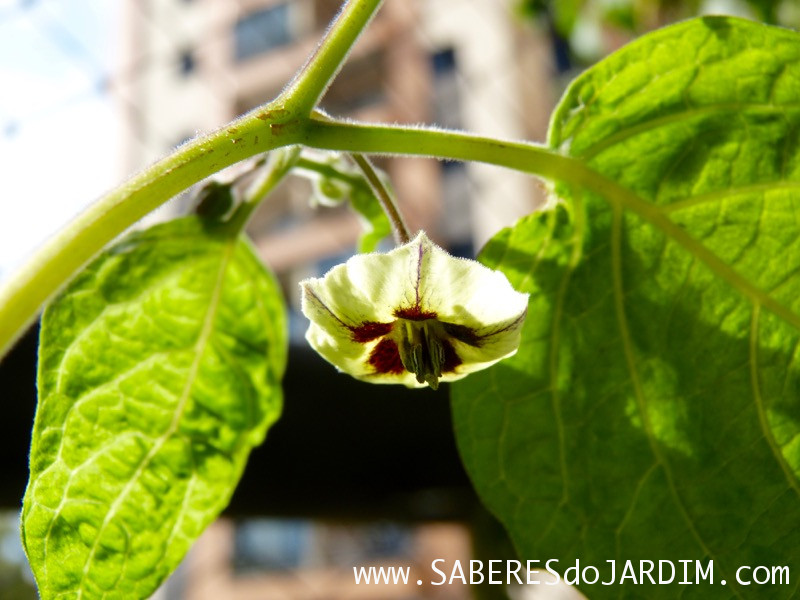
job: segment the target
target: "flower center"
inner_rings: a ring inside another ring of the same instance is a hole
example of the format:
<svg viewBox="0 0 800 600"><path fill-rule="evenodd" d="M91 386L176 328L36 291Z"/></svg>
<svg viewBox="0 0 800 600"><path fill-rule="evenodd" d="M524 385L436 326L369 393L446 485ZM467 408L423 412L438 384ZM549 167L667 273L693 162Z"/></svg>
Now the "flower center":
<svg viewBox="0 0 800 600"><path fill-rule="evenodd" d="M418 382L423 383L427 382L430 387L436 390L446 362L447 343L447 334L441 324L436 319L416 320L399 319L394 330L399 339L397 344L402 364L407 371L414 373Z"/></svg>

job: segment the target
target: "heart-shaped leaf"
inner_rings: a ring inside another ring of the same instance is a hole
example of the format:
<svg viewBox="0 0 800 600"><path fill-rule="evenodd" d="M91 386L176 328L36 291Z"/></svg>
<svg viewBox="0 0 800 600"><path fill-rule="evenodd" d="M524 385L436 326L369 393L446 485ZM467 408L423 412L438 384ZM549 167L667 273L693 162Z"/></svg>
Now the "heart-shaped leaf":
<svg viewBox="0 0 800 600"><path fill-rule="evenodd" d="M516 357L453 385L454 423L463 459L483 500L507 527L523 558L559 560L551 565L562 573L576 561L599 568L601 581L610 581L615 560L615 585L583 585L591 598L788 598L794 596L800 561L800 128L800 37L794 32L729 18L701 18L648 34L587 71L570 87L551 121L550 147L573 159L580 186L557 188L564 201L500 233L484 249L482 261L505 272L517 289L532 294L521 347ZM653 561L652 581L658 581L658 560L671 560L677 571L671 585L656 585L640 571L640 561ZM634 577L620 582L627 559L633 561ZM765 578L783 579L783 584L746 585Z"/></svg>

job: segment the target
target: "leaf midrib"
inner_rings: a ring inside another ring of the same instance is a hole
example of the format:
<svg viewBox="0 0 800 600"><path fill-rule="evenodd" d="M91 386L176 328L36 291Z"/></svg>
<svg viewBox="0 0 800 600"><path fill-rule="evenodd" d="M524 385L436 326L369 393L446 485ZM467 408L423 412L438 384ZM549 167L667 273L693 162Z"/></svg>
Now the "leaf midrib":
<svg viewBox="0 0 800 600"><path fill-rule="evenodd" d="M762 194L779 191L800 189L800 181L790 180L778 180L731 187L712 191L671 201L667 204L662 205L660 209L662 213L667 214L729 199L733 196L741 196L751 194Z"/></svg>
<svg viewBox="0 0 800 600"><path fill-rule="evenodd" d="M672 471L657 442L652 429L639 376L626 316L624 296L624 283L622 277L622 206L616 205L613 209L613 217L611 235L611 256L615 312L622 342L625 360L630 377L635 399L649 446L656 461L663 471L670 494L677 509L693 538L705 554L716 562L715 555L706 544L696 527L675 485ZM734 586L728 586L738 598L742 598L739 592Z"/></svg>
<svg viewBox="0 0 800 600"><path fill-rule="evenodd" d="M800 332L800 316L753 284L708 248L693 237L686 231L666 216L661 208L640 198L637 194L601 174L577 159L564 157L571 162L572 171L577 182L583 187L598 194L610 204L612 209L616 206L628 210L659 230L668 238L674 241L703 263L717 276L730 285L754 304L758 303Z"/></svg>
<svg viewBox="0 0 800 600"><path fill-rule="evenodd" d="M233 237L226 240L210 301L196 345L196 354L188 373L186 383L176 408L174 417L167 430L156 440L151 449L109 508L103 521L98 530L83 569L82 582L88 573L101 536L123 501L128 495L151 461L167 440L171 438L178 428L193 388L205 349L210 339L220 302L224 277L234 251L237 239ZM83 597L84 587L81 583L78 592L78 600Z"/></svg>
<svg viewBox="0 0 800 600"><path fill-rule="evenodd" d="M752 284L718 256L667 217L662 209L642 199L633 192L611 180L576 159L573 160L582 185L596 192L609 203L613 212L619 214L620 224L623 210L629 210L662 232L665 236L674 241L707 266L712 272L730 285L751 302L755 310L764 307L800 332L800 316L759 288ZM660 457L647 421L643 402L637 380L634 376L633 381L637 398L646 428L648 440L664 470L672 490L676 494L668 466ZM629 369L633 377L636 373L630 341L624 323L624 306L617 308ZM782 460L782 456L767 435L767 442L793 488L799 490L798 484L792 484L791 472L787 472L788 467ZM620 292L615 286L615 295L619 303L623 302ZM616 277L621 265L614 262L613 270ZM684 516L691 525L681 504ZM701 547L706 548L698 536Z"/></svg>
<svg viewBox="0 0 800 600"><path fill-rule="evenodd" d="M575 156L582 160L590 160L605 150L619 143L637 135L674 123L688 124L691 119L707 115L719 115L729 113L740 113L747 110L751 113L761 112L765 113L776 112L783 113L790 110L795 111L800 111L800 104L780 104L760 102L740 102L736 103L722 103L710 104L683 109L657 118L646 120L619 130L612 134L605 137L600 141L590 145ZM575 138L573 134L567 139Z"/></svg>
<svg viewBox="0 0 800 600"><path fill-rule="evenodd" d="M758 356L758 336L760 312L760 306L756 304L752 309L749 350L750 356L750 375L754 401L758 416L760 428L769 447L790 486L800 499L800 483L793 474L776 441L768 422L763 400L761 395L757 364Z"/></svg>

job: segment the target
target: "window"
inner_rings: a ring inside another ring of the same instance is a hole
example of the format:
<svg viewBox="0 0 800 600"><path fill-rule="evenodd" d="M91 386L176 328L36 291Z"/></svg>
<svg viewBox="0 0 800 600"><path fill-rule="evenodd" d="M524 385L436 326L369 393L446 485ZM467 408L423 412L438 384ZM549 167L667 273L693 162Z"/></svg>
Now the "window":
<svg viewBox="0 0 800 600"><path fill-rule="evenodd" d="M178 67L181 75L187 76L193 72L196 67L196 63L193 51L189 49L182 51L179 57L179 63Z"/></svg>
<svg viewBox="0 0 800 600"><path fill-rule="evenodd" d="M321 107L334 114L348 114L368 106L379 104L385 101L385 95L383 86L384 64L384 56L382 51L377 51L346 63L341 72L333 82L322 100Z"/></svg>
<svg viewBox="0 0 800 600"><path fill-rule="evenodd" d="M248 14L239 20L235 26L235 56L237 60L241 61L270 50L290 43L293 37L291 31L289 5L286 3L277 5Z"/></svg>
<svg viewBox="0 0 800 600"><path fill-rule="evenodd" d="M460 97L456 54L453 48L445 48L431 54L430 59L431 68L433 73L433 105L434 121L445 128L457 129L462 128L460 104ZM453 167L459 163L443 163Z"/></svg>
<svg viewBox="0 0 800 600"><path fill-rule="evenodd" d="M471 200L474 196L474 188L465 163L458 161L441 161L441 196L443 212L449 216L441 224L440 232L448 242L448 250L456 256L473 257ZM441 126L452 129L459 129L463 127L461 115L460 88L458 78L458 64L456 52L450 47L438 50L430 55L430 62L433 75L433 87L432 104L434 121Z"/></svg>
<svg viewBox="0 0 800 600"><path fill-rule="evenodd" d="M431 61L434 73L436 77L442 77L455 72L456 68L455 53L453 48L447 48L431 54Z"/></svg>

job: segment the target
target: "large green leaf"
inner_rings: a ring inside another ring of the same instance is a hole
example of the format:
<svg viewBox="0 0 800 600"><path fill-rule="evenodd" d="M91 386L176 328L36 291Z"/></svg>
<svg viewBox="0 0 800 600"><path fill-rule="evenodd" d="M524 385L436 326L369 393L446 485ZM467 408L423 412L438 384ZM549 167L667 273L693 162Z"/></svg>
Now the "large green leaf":
<svg viewBox="0 0 800 600"><path fill-rule="evenodd" d="M600 568L604 580L610 576L608 560L713 560L714 584L682 585L683 565L672 585L590 585L583 588L590 597L788 598L795 595L800 564L800 151L800 38L796 33L729 18L700 18L643 37L585 73L570 87L552 119L549 144L572 159L581 188L559 189L565 201L502 232L483 250L482 261L506 272L515 287L532 294L522 344L516 357L453 386L454 422L463 459L482 498L506 526L525 558L557 558L562 572L577 560ZM790 585L744 586L735 581L739 566L790 566ZM617 582L625 564L617 561ZM688 580L696 581L692 562Z"/></svg>
<svg viewBox="0 0 800 600"><path fill-rule="evenodd" d="M281 410L280 383L286 356L285 314L278 286L243 239L221 227L188 217L129 236L94 261L45 312L42 323L38 376L39 396L31 453L31 475L23 506L23 540L43 598L146 598L175 567L196 537L226 505L241 474L251 447L260 443Z"/></svg>

